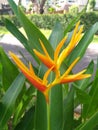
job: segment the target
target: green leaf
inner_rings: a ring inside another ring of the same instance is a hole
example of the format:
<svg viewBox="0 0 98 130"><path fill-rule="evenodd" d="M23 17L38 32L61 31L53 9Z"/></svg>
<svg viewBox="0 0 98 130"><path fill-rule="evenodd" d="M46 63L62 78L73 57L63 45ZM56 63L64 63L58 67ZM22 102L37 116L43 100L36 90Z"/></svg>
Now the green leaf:
<svg viewBox="0 0 98 130"><path fill-rule="evenodd" d="M74 107L74 87L72 87L64 101L64 126L63 130L72 130L73 128L73 121Z"/></svg>
<svg viewBox="0 0 98 130"><path fill-rule="evenodd" d="M14 1L12 3L12 0L8 0L9 3L11 7L16 15L18 19L22 25L27 35L29 43L29 47L33 49L34 48L40 50L42 50L41 46L39 42L39 39L42 40L42 41L44 44L48 52L52 57L53 55L53 48L52 47L46 38L36 26L31 22L21 10L19 7L18 8Z"/></svg>
<svg viewBox="0 0 98 130"><path fill-rule="evenodd" d="M0 63L0 87L3 87L3 74L2 76L3 70L2 63ZM1 93L1 89L0 91Z"/></svg>
<svg viewBox="0 0 98 130"><path fill-rule="evenodd" d="M70 65L73 61L74 59L75 61L76 57L81 57L82 58L88 46L92 40L94 35L98 29L98 22L94 24L84 35L78 44L75 48L70 55L68 59L68 65Z"/></svg>
<svg viewBox="0 0 98 130"><path fill-rule="evenodd" d="M13 64L4 51L2 47L0 47L0 61L2 65L2 69L3 83L3 89L6 90L11 84L14 79L15 79L19 72L18 71L18 70L14 64Z"/></svg>
<svg viewBox="0 0 98 130"><path fill-rule="evenodd" d="M35 118L35 129L37 130L41 129L39 130L47 130L47 107L45 98L43 94L39 91L37 91L37 100L36 105Z"/></svg>
<svg viewBox="0 0 98 130"><path fill-rule="evenodd" d="M34 117L35 111L35 107L31 107L25 114L24 116L19 123L15 128L15 130L33 130L34 128Z"/></svg>
<svg viewBox="0 0 98 130"><path fill-rule="evenodd" d="M80 89L79 88L74 86L74 87L76 91L77 96L77 100L79 100L79 103L86 104L88 104L91 98L89 95L90 94L88 94L84 91Z"/></svg>
<svg viewBox="0 0 98 130"><path fill-rule="evenodd" d="M62 89L62 85L57 85L51 89L50 98L50 130L62 130L63 126L63 96Z"/></svg>
<svg viewBox="0 0 98 130"><path fill-rule="evenodd" d="M18 97L16 105L17 107L15 110L14 114L13 121L14 126L16 126L17 122L19 122L19 121L24 114L24 112L28 109L32 107L32 103L34 105L36 100L35 99L35 95L36 97L35 92L35 88L32 86L30 86L27 90L27 85L26 87L26 91L23 87L23 89Z"/></svg>
<svg viewBox="0 0 98 130"><path fill-rule="evenodd" d="M89 87L89 83L91 82L91 78L94 71L94 63L95 62L91 61L86 69L86 74L91 74L91 77L89 78L84 79L76 82L75 83L80 89L85 90Z"/></svg>
<svg viewBox="0 0 98 130"><path fill-rule="evenodd" d="M35 114L35 129L38 130L39 130L40 127L40 130L47 130L48 125L47 127L48 123L47 114L47 105L45 97L40 91L37 91L37 97L36 95L37 100L35 106L36 107ZM39 77L43 78L43 76L46 70L45 66L42 64L41 64L39 68L39 69L38 73Z"/></svg>
<svg viewBox="0 0 98 130"><path fill-rule="evenodd" d="M54 49L55 50L58 44L62 39L64 36L64 31L62 26L59 21L57 21L51 34L49 38L49 40L51 44Z"/></svg>
<svg viewBox="0 0 98 130"><path fill-rule="evenodd" d="M50 124L49 127L50 125L49 129L52 130L62 130L63 126L63 98L62 85L58 85L54 86L51 90L49 96L50 94L50 102L49 107L50 111L49 114L50 112L49 123ZM58 21L55 26L49 39L50 43L52 44L54 51L57 45L64 36L64 32L63 31L65 30L63 30L61 25ZM53 75L51 75L51 77L50 82L53 77Z"/></svg>
<svg viewBox="0 0 98 130"><path fill-rule="evenodd" d="M73 85L75 87L77 95L75 98L75 106L79 105L79 103L81 103L85 104L89 103L90 99L90 97L88 93L87 93L91 83L91 77L89 78L83 79L79 81L74 82ZM91 61L87 68L86 74L87 73L88 74L92 74L94 70L94 63L95 62Z"/></svg>
<svg viewBox="0 0 98 130"><path fill-rule="evenodd" d="M20 93L23 87L25 81L25 77L21 74L20 73L17 77L6 92L1 101L0 106L0 128L3 128L6 124L9 119L13 113L13 112L15 105L16 100Z"/></svg>
<svg viewBox="0 0 98 130"><path fill-rule="evenodd" d="M98 126L98 110L97 112L93 114L91 118L90 118L84 123L74 130L93 130L94 129L97 124Z"/></svg>
<svg viewBox="0 0 98 130"><path fill-rule="evenodd" d="M29 47L27 38L21 33L18 29L10 20L6 19L5 20L5 24L7 29L19 40L28 51L29 52L33 55L34 55L33 50L32 52L32 48ZM14 30L14 31L13 32L13 30Z"/></svg>
<svg viewBox="0 0 98 130"><path fill-rule="evenodd" d="M10 5L10 6L17 17L18 17L18 11L17 6L14 0L8 0L8 1Z"/></svg>
<svg viewBox="0 0 98 130"><path fill-rule="evenodd" d="M43 41L42 42L44 43L44 45L46 48L48 52L52 57L53 55L53 49L51 45L46 38L38 28L31 22L21 10L20 8L19 11L19 19L27 35L29 42L30 47L33 49L34 48L38 50L42 50L42 48L39 42L39 39Z"/></svg>
<svg viewBox="0 0 98 130"><path fill-rule="evenodd" d="M98 95L97 97L98 93L98 70L97 70L95 79L94 80L91 88L89 94L91 96L91 100L90 100L88 105L86 114L84 113L86 117L90 116L95 113L98 109Z"/></svg>

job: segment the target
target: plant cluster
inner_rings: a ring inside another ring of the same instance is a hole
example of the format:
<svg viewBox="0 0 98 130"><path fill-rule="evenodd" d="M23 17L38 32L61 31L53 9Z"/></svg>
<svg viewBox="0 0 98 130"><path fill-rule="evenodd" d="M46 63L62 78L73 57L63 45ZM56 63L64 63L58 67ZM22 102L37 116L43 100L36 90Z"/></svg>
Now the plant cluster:
<svg viewBox="0 0 98 130"><path fill-rule="evenodd" d="M40 31L27 17L17 5L12 0L8 0L10 5L15 13L17 18L21 24L25 31L26 35L22 34L21 32L13 22L6 18L4 20L6 27L23 45L32 57L32 61L28 62L28 60L25 61L26 66L19 58L19 57L12 52L9 52L10 58L7 56L2 47L0 47L0 130L25 130L86 130L93 130L98 129L98 93L98 62L97 58L96 72L94 71L95 65L93 61L90 62L87 67L77 73L73 73L73 68L78 61L82 59L85 53L88 46L92 40L94 35L98 29L98 21L92 26L82 35L83 27L80 22L76 22L81 18L79 16L71 21L65 29L57 20L48 40ZM78 115L75 110L79 105L81 109ZM33 60L36 60L36 66L34 65ZM25 60L26 55L22 57ZM72 29L75 24L74 31ZM93 79L91 78L93 74ZM69 30L72 30L70 33ZM14 62L13 64L12 59Z"/></svg>

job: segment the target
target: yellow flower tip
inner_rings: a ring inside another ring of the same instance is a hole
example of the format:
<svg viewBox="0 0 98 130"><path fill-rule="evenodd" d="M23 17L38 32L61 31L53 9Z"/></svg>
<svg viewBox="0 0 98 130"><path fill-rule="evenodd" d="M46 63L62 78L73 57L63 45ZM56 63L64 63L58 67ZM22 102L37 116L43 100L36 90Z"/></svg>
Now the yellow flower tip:
<svg viewBox="0 0 98 130"><path fill-rule="evenodd" d="M16 61L17 58L18 60L17 54L16 56L13 52L9 51L9 54L14 61Z"/></svg>
<svg viewBox="0 0 98 130"><path fill-rule="evenodd" d="M76 26L79 26L80 24L80 19L76 24Z"/></svg>
<svg viewBox="0 0 98 130"><path fill-rule="evenodd" d="M85 73L84 78L88 78L92 76L91 74L86 74Z"/></svg>
<svg viewBox="0 0 98 130"><path fill-rule="evenodd" d="M59 54L62 47L66 41L67 40L67 36L65 36L60 42L56 48L54 55L54 61L56 62Z"/></svg>
<svg viewBox="0 0 98 130"><path fill-rule="evenodd" d="M36 56L40 59L41 57L45 57L45 56L35 49L33 49L34 52Z"/></svg>
<svg viewBox="0 0 98 130"><path fill-rule="evenodd" d="M35 73L32 66L31 62L29 62L29 69L31 73L35 76Z"/></svg>
<svg viewBox="0 0 98 130"><path fill-rule="evenodd" d="M45 47L43 42L39 39L41 46L44 52L47 57L50 57L48 53L46 48Z"/></svg>
<svg viewBox="0 0 98 130"><path fill-rule="evenodd" d="M88 78L92 77L91 76L91 74L82 74L79 76L77 76L75 80L72 81L76 81Z"/></svg>
<svg viewBox="0 0 98 130"><path fill-rule="evenodd" d="M13 52L9 51L9 55L10 54Z"/></svg>
<svg viewBox="0 0 98 130"><path fill-rule="evenodd" d="M36 55L37 50L36 52L36 49L33 49L33 50Z"/></svg>
<svg viewBox="0 0 98 130"><path fill-rule="evenodd" d="M11 57L15 54L13 52L9 51L9 54Z"/></svg>

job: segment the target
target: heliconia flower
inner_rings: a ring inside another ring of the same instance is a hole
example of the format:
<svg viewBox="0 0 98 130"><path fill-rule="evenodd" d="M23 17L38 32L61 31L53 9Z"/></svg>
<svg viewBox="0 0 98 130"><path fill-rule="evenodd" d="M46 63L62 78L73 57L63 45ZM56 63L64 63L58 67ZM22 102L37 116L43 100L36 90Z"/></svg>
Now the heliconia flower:
<svg viewBox="0 0 98 130"><path fill-rule="evenodd" d="M81 38L82 34L81 34L83 30L83 26L82 25L78 31L78 29L80 22L77 23L75 28L70 42L66 48L60 53L62 47L66 41L67 39L67 37L64 37L58 45L54 53L54 59L51 58L48 53L42 41L40 39L40 43L44 52L44 54L41 53L35 49L33 49L35 53L42 62L49 68L52 68L50 67L54 66L53 71L54 71L58 72L57 71L60 67L65 58L68 56L77 44Z"/></svg>
<svg viewBox="0 0 98 130"><path fill-rule="evenodd" d="M29 68L24 65L23 63L14 53L10 52L9 53L10 55L14 61L20 69L21 71L30 82L33 86L34 84L35 89L36 88L43 93L46 99L47 103L49 102L48 93L51 88L56 85L59 84L67 83L79 80L90 77L92 75L88 74L82 74L87 70L82 70L82 71L76 74L71 75L69 74L72 69L78 61L79 59L80 58L76 58L66 71L65 73L64 71L64 74L57 76L55 76L55 79L51 82L49 84L47 79L54 66L46 71L43 77L43 79L40 79L35 73L31 64L30 62L29 64Z"/></svg>
<svg viewBox="0 0 98 130"><path fill-rule="evenodd" d="M14 53L10 52L9 53L10 55L14 61L20 69L21 71L25 76L31 83L33 86L34 84L35 89L36 88L44 94L47 101L48 103L48 93L47 96L45 92L47 88L48 80L47 81L48 76L50 73L52 69L53 68L48 69L44 75L43 80L41 79L35 74L32 66L30 62L29 64L29 68L26 67L23 63Z"/></svg>
<svg viewBox="0 0 98 130"><path fill-rule="evenodd" d="M90 77L92 75L88 74L84 74L86 70L85 69L75 74L70 74L73 68L79 60L79 57L75 59L63 74L60 73L60 68L62 63L67 56L68 56L78 43L81 38L82 34L83 26L78 30L78 29L80 22L78 22L75 28L70 42L66 48L64 48L61 52L61 49L67 39L67 37L64 37L57 46L54 52L54 59L51 58L46 49L42 41L40 39L40 43L43 50L44 54L42 54L38 51L34 49L34 51L35 53L42 62L42 63L48 67L48 69L45 73L42 79L38 77L35 73L31 64L30 62L29 64L29 68L26 66L24 64L15 54L11 52L9 53L12 58L17 65L25 76L30 82L33 86L43 93L45 97L47 102L49 102L48 94L50 89L54 86L58 84L62 84L72 82L86 78ZM50 82L48 82L48 76L50 75L51 71L53 71L55 75L54 80Z"/></svg>

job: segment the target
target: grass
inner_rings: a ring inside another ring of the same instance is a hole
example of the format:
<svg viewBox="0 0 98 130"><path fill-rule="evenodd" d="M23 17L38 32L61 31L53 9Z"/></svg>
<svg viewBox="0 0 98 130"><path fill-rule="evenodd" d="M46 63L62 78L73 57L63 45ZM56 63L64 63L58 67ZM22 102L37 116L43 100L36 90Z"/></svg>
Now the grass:
<svg viewBox="0 0 98 130"><path fill-rule="evenodd" d="M5 27L1 26L0 27L0 36L5 34L9 32L8 31Z"/></svg>
<svg viewBox="0 0 98 130"><path fill-rule="evenodd" d="M98 43L98 35L95 35L93 39L92 43Z"/></svg>
<svg viewBox="0 0 98 130"><path fill-rule="evenodd" d="M7 29L4 27L0 26L0 37L1 37L5 34L9 33ZM48 39L51 33L51 30L41 29L40 30L47 38ZM95 35L93 39L92 43L98 43L98 35ZM21 28L20 31L22 31L23 34L25 34L24 30Z"/></svg>
<svg viewBox="0 0 98 130"><path fill-rule="evenodd" d="M44 35L45 33L45 35L47 38L48 39L51 33L51 30L47 30L41 29L40 30Z"/></svg>

